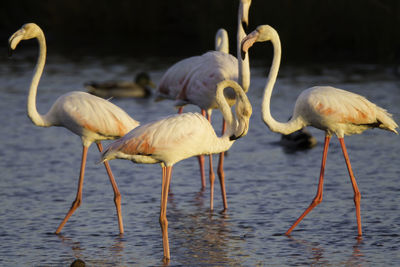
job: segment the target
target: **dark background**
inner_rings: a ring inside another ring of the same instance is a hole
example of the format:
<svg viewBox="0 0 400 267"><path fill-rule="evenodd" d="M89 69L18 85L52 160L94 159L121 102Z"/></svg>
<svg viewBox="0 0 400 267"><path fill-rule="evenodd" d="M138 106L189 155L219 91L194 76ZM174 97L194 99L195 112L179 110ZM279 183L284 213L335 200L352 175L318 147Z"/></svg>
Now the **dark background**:
<svg viewBox="0 0 400 267"><path fill-rule="evenodd" d="M0 30L1 46L6 47L8 37L26 22L36 22L44 31L47 39L48 47L52 51L58 50L63 53L70 53L71 57L85 55L124 55L128 57L182 57L200 54L214 47L214 34L221 26L229 31L231 54L236 52L236 36L238 0L145 0L137 1L120 0L116 1L104 0L44 0L38 1L14 0L0 2ZM400 1L396 0L281 0L277 1L261 0L253 0L249 15L250 21L248 32L252 31L259 24L269 24L277 30L281 38L283 49L283 59L287 62L354 62L388 64L397 64L400 57L400 34L399 27ZM271 54L271 50L262 45L257 45L258 54Z"/></svg>

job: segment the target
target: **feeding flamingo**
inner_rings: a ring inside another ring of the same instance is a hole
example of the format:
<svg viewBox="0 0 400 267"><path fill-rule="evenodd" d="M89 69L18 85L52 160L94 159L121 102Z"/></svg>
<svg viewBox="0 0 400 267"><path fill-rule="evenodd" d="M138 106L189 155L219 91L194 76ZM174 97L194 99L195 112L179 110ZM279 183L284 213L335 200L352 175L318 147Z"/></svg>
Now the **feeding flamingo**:
<svg viewBox="0 0 400 267"><path fill-rule="evenodd" d="M76 209L80 206L82 198L82 192L85 168L88 148L94 141L101 153L102 149L101 140L117 139L124 135L129 131L140 124L133 119L121 109L108 101L84 92L70 92L59 97L45 116L38 113L36 106L36 99L38 83L43 72L46 59L46 43L44 34L40 27L33 23L25 24L9 38L9 43L10 51L14 50L21 40L26 40L36 38L39 44L39 55L30 87L29 91L27 107L28 116L35 125L42 127L58 126L66 128L81 137L83 149L78 188L76 197L70 209L56 231L57 235L61 231L66 222ZM119 229L121 234L124 232L121 211L121 198L120 193L110 168L109 164L105 161L105 167L114 192L114 200L117 211Z"/></svg>
<svg viewBox="0 0 400 267"><path fill-rule="evenodd" d="M224 135L218 137L209 121L199 113L188 113L176 114L154 122L135 128L126 135L110 144L102 153L102 160L105 161L117 158L130 160L136 163L161 163L162 169L162 182L161 205L160 216L159 220L162 231L164 254L164 259L169 261L170 257L166 212L169 186L171 178L172 167L175 163L187 158L198 155L219 153L227 150L231 147L235 140L247 134L252 108L246 95L238 84L233 81L226 80L219 83L217 87L216 96L216 100L223 116L227 124L227 129ZM224 94L224 89L228 87L232 88L235 92L237 101L235 106L236 118L226 100Z"/></svg>
<svg viewBox="0 0 400 267"><path fill-rule="evenodd" d="M243 40L242 44L242 48L245 52L256 42L260 42L271 41L274 51L273 60L266 85L262 105L262 114L265 124L269 127L271 131L285 134L289 134L302 128L309 125L319 129L325 131L325 140L318 188L317 193L311 204L287 231L285 235L289 235L301 220L316 206L321 203L323 191L323 179L326 159L330 140L333 133L338 137L343 153L354 192L354 199L356 210L356 215L358 230L358 236L362 235L360 204L361 196L352 169L344 141L344 135L359 134L368 129L375 127L397 133L396 129L398 126L389 113L384 109L372 103L362 96L340 89L328 86L316 86L308 89L302 92L297 99L293 113L292 118L286 123L277 122L271 115L270 110L270 101L272 92L278 73L281 57L281 46L278 33L271 27L267 25L263 25L258 27Z"/></svg>
<svg viewBox="0 0 400 267"><path fill-rule="evenodd" d="M194 57L187 58L180 61L171 66L166 72L161 79L159 85L157 89L158 95L157 99L163 99L165 98L174 100L177 99L183 86L183 83L188 80L188 75L192 74L191 70L196 67L201 59L201 56L192 56ZM217 32L215 38L215 50L225 53L229 53L229 45L228 34L225 29L220 28ZM202 155L197 156L199 162L201 178L201 190L204 190L206 186L205 178L204 163L204 156ZM183 109L183 106L179 106L178 113L182 113ZM201 111L204 116L206 115L204 110Z"/></svg>
<svg viewBox="0 0 400 267"><path fill-rule="evenodd" d="M182 107L187 104L193 104L200 107L203 114L207 114L209 120L211 121L211 117L212 109L217 109L218 105L215 98L216 86L220 81L227 80L237 80L245 92L248 91L250 80L250 74L248 57L246 54L243 61L240 56L240 49L238 49L238 58L221 51L211 51L199 56L188 58L181 61L172 66L164 75L159 85L158 91L164 94L168 94L180 92L172 96L177 98L176 106ZM252 0L241 0L238 15L238 28L237 43L240 48L241 39L245 36L243 25L248 23L248 11ZM224 153L221 152L218 167L218 172L224 209L225 212L228 207L226 198L225 183L225 177L223 169ZM212 157L210 154L209 158L210 200L210 209L213 210L213 200L214 182L215 176L213 170ZM235 94L233 90L226 90L225 95L229 105L232 106L235 101ZM223 120L222 135L225 130L225 123ZM201 184L204 186L205 182Z"/></svg>
<svg viewBox="0 0 400 267"><path fill-rule="evenodd" d="M157 91L158 95L156 100L169 99L175 100L178 96L186 79L188 74L192 68L196 67L201 56L194 56L180 61L171 66L166 72L161 79ZM225 53L229 53L229 45L228 34L225 29L220 28L217 32L215 38L215 47L216 51L220 51ZM204 163L204 156L202 155L197 156L199 162L201 179L201 190L204 190L206 186L205 178ZM183 105L178 109L178 113L182 113L183 109ZM202 111L205 117L205 112Z"/></svg>

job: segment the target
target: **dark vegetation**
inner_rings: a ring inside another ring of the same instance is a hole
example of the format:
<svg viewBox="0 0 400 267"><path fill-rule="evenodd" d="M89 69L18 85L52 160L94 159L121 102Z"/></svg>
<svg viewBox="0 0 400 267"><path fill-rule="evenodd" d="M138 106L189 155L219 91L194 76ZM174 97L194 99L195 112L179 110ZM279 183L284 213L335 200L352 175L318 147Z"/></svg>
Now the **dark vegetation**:
<svg viewBox="0 0 400 267"><path fill-rule="evenodd" d="M0 30L1 46L6 47L6 39L25 22L35 22L42 27L46 35L49 48L73 55L90 54L113 55L118 54L134 57L158 56L165 57L180 57L198 54L214 47L214 35L217 29L221 27L228 29L232 54L235 50L238 0L58 0L13 0L0 2ZM393 0L253 0L250 12L250 23L248 32L261 24L269 24L277 29L281 37L284 60L288 62L352 62L396 64L400 57L400 1ZM267 55L271 53L265 46L260 45L254 49Z"/></svg>

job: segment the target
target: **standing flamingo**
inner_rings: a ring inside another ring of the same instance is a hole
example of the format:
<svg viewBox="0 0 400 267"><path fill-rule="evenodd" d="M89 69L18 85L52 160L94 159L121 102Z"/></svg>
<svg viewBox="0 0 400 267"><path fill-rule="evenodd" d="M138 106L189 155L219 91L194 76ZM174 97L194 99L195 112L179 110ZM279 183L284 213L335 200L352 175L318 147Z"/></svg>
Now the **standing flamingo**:
<svg viewBox="0 0 400 267"><path fill-rule="evenodd" d="M133 119L121 109L108 101L84 92L70 92L59 97L45 116L38 113L36 106L36 97L38 84L44 68L46 57L46 43L44 34L40 27L33 23L25 24L9 38L9 43L10 51L14 50L21 40L26 40L36 38L39 44L39 55L30 87L29 91L27 107L28 116L35 125L42 127L59 126L64 127L81 137L83 149L78 188L76 197L70 209L56 231L57 235L61 231L66 222L73 213L81 204L84 175L88 148L94 141L101 153L102 149L101 140L117 139L124 135L129 131L140 124ZM121 234L124 232L121 211L121 198L120 193L110 168L109 164L105 161L105 167L114 192L114 200L117 211L119 229Z"/></svg>
<svg viewBox="0 0 400 267"><path fill-rule="evenodd" d="M183 86L184 82L188 82L188 75L192 74L191 70L197 66L201 60L201 56L192 56L194 57L187 58L180 61L171 66L162 77L157 89L158 97L160 100L165 98L175 100L177 99ZM228 34L225 29L222 28L217 31L215 38L215 50L225 53L229 54L229 43ZM197 156L199 162L201 178L201 190L204 190L206 186L204 166L204 156L202 155ZM183 106L179 106L178 113L182 113L183 109ZM202 113L205 117L205 112L203 109Z"/></svg>
<svg viewBox="0 0 400 267"><path fill-rule="evenodd" d="M170 184L172 167L175 163L187 158L198 155L218 153L228 150L232 145L235 140L247 134L252 108L245 93L240 86L234 81L227 80L219 83L217 87L216 96L216 100L225 120L227 123L227 130L223 136L218 137L209 121L199 113L188 113L176 114L154 122L135 128L126 135L110 144L102 153L102 160L105 161L117 158L130 160L136 163L161 163L162 169L162 182L161 207L159 220L162 231L164 254L164 260L170 259L166 212L169 184ZM226 100L224 94L224 89L228 87L233 88L236 94L236 119Z"/></svg>
<svg viewBox="0 0 400 267"><path fill-rule="evenodd" d="M310 88L302 92L297 99L292 117L287 123L278 122L271 116L270 109L270 101L272 92L277 76L281 58L281 46L278 33L271 27L267 25L263 25L258 27L243 40L242 48L245 52L256 42L271 41L274 51L274 55L273 60L265 90L262 106L262 113L265 124L269 127L271 131L284 134L289 134L302 128L309 125L325 131L325 140L319 182L317 193L311 204L287 231L285 235L289 235L301 220L316 206L321 203L323 190L323 179L326 159L330 140L333 133L338 137L343 153L354 192L354 199L356 210L356 214L358 229L358 236L362 235L360 207L360 202L361 196L351 166L344 141L344 135L359 134L370 128L379 128L397 133L396 129L398 126L389 113L384 109L372 103L362 96L340 89L328 86L318 86Z"/></svg>
<svg viewBox="0 0 400 267"><path fill-rule="evenodd" d="M217 109L218 105L215 98L216 86L220 81L227 80L234 80L239 82L244 92L248 91L250 79L249 61L247 54L242 61L240 54L240 50L239 48L237 58L227 53L220 51L211 51L199 56L188 58L181 61L172 66L164 75L159 86L159 91L166 93L175 91L176 88L180 89L177 99L176 106L182 107L187 104L193 104L200 107L203 114L207 114L209 121L211 121L211 117L212 109ZM243 25L248 23L248 11L252 0L241 0L238 15L238 28L237 43L240 47L241 40L245 35ZM223 169L224 153L220 153L218 172L224 209L225 212L228 207L226 198L225 181L225 177ZM215 176L213 171L212 156L209 156L210 202L210 209L213 210L213 196ZM235 102L235 94L233 90L227 90L225 93L228 103L231 107ZM223 121L222 134L224 134L225 128L225 121ZM172 86L165 81L171 82ZM201 183L204 187L205 182Z"/></svg>

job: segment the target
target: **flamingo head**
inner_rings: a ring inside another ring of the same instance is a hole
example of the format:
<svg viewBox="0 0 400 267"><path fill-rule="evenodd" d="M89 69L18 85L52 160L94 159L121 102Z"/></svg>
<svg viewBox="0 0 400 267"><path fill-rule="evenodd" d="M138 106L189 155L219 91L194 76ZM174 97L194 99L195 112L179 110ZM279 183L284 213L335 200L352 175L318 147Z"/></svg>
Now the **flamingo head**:
<svg viewBox="0 0 400 267"><path fill-rule="evenodd" d="M247 53L249 49L254 43L258 42L262 42L269 41L275 39L278 35L275 29L268 25L259 25L254 31L250 33L242 40L241 45L241 51L242 57L244 57L244 53Z"/></svg>
<svg viewBox="0 0 400 267"><path fill-rule="evenodd" d="M242 0L240 1L239 14L240 18L242 27L244 29L246 29L248 25L248 15L251 3L251 0Z"/></svg>
<svg viewBox="0 0 400 267"><path fill-rule="evenodd" d="M252 114L252 107L249 100L248 99L247 95L245 93L241 93L236 95L236 100L235 109L237 120L236 130L235 130L233 135L231 137L230 135L230 140L235 140L246 135L248 131L249 127L250 118Z"/></svg>
<svg viewBox="0 0 400 267"><path fill-rule="evenodd" d="M40 28L37 24L33 23L28 23L26 24L25 24L9 38L8 43L9 41L9 51L15 50L15 49L21 40L26 40L38 37L39 35L43 34L42 30Z"/></svg>

